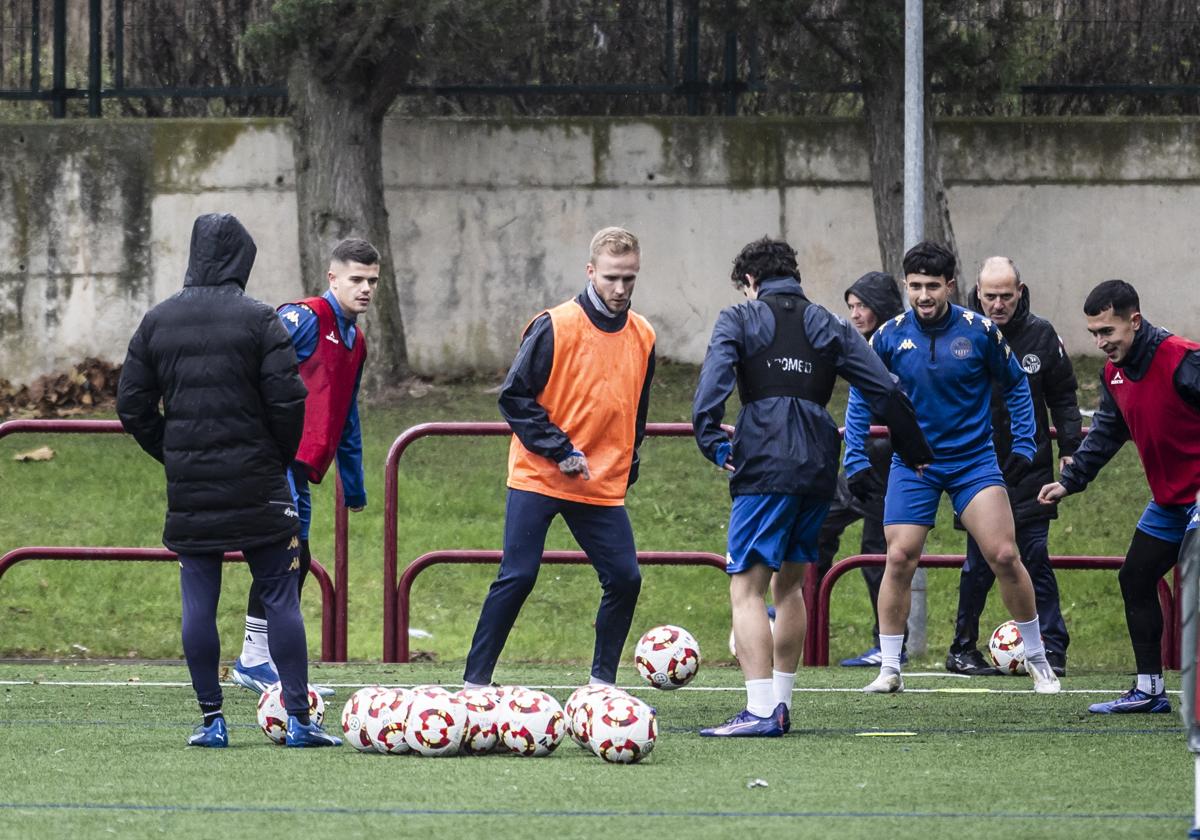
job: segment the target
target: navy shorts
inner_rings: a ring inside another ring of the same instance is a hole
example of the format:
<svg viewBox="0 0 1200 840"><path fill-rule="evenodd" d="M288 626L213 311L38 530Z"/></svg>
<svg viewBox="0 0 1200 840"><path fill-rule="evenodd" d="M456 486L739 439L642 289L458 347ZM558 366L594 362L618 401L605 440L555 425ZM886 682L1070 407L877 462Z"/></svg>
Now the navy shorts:
<svg viewBox="0 0 1200 840"><path fill-rule="evenodd" d="M792 494L758 494L733 497L728 534L727 573L734 574L746 571L754 564L761 563L778 572L783 562L816 562L818 558L818 534L830 507L830 501Z"/></svg>
<svg viewBox="0 0 1200 840"><path fill-rule="evenodd" d="M925 468L921 476L897 458L893 459L885 500L884 525L911 524L932 527L935 523L938 506L942 492L949 493L955 514L960 516L977 494L989 486L1006 486L993 449L988 449L985 453L965 459L949 460L938 460Z"/></svg>

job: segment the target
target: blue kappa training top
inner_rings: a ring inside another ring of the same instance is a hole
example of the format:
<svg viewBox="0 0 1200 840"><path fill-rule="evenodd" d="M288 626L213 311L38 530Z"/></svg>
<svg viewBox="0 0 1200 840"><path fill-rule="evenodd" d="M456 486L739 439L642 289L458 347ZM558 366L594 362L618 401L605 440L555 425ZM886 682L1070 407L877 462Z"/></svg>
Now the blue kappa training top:
<svg viewBox="0 0 1200 840"><path fill-rule="evenodd" d="M951 304L944 318L927 327L911 312L902 313L879 326L869 343L887 367L899 379L914 406L920 423L937 460L965 460L993 451L990 405L993 381L1000 384L1010 416L1013 441L1012 451L1032 460L1036 450L1036 423L1027 377L998 328L990 320L976 312ZM851 388L846 417L844 464L848 477L870 466L864 447L872 415L867 403L855 388Z"/></svg>

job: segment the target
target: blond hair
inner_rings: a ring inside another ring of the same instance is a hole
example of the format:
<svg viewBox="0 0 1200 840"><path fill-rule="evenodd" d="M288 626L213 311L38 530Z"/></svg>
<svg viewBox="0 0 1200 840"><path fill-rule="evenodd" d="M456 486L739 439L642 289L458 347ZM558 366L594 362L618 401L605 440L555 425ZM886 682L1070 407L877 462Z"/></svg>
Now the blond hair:
<svg viewBox="0 0 1200 840"><path fill-rule="evenodd" d="M590 244L590 262L594 264L599 255L604 252L617 256L633 252L640 255L640 245L636 236L626 229L614 226L602 228L593 237Z"/></svg>

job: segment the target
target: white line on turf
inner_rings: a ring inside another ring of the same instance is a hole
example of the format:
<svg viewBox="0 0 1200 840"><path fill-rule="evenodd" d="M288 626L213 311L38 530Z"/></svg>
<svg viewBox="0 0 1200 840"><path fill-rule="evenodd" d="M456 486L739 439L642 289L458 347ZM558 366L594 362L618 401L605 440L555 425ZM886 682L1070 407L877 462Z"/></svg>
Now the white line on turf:
<svg viewBox="0 0 1200 840"><path fill-rule="evenodd" d="M70 681L48 680L0 680L0 685L9 686L98 687L145 687L190 688L191 682L139 681ZM906 694L940 693L1032 694L1032 688L1020 688L1006 689L981 687L968 689L961 686L942 688L915 688L906 684L905 690ZM861 694L861 688L811 687L796 686L794 693L842 693ZM677 690L683 692L745 692L744 687L736 686L721 687L689 686ZM1126 688L1064 689L1059 693L1081 695L1122 693ZM541 690L570 691L580 687L574 684L558 685L553 684L541 685L530 684L525 687ZM368 683L321 683L326 686L336 688L357 689ZM623 690L633 692L655 693L659 690L649 686L625 686ZM1180 695L1179 690L1167 690L1167 694ZM905 674L906 677L925 676L920 674ZM944 678L947 674L927 674ZM409 686L414 684L385 684ZM235 685L226 681L223 685Z"/></svg>

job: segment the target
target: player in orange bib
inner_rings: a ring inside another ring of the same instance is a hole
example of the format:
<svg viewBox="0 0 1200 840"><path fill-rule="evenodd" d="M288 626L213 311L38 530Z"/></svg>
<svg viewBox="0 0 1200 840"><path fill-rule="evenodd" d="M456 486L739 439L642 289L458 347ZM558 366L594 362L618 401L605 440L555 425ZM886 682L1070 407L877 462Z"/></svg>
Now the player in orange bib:
<svg viewBox="0 0 1200 840"><path fill-rule="evenodd" d="M592 683L613 684L642 582L630 522L624 506L625 494L638 475L637 451L644 436L649 394L655 363L655 333L647 320L629 308L640 265L640 247L636 236L623 228L607 227L593 236L587 267L588 285L577 297L539 314L525 329L520 347L500 392L499 408L514 432L509 451L504 547L500 570L487 595L467 659L464 678L467 688L490 684L495 665L524 602L536 582L548 529L555 516L561 515L598 573L603 592L595 622L596 637L591 674Z"/></svg>

